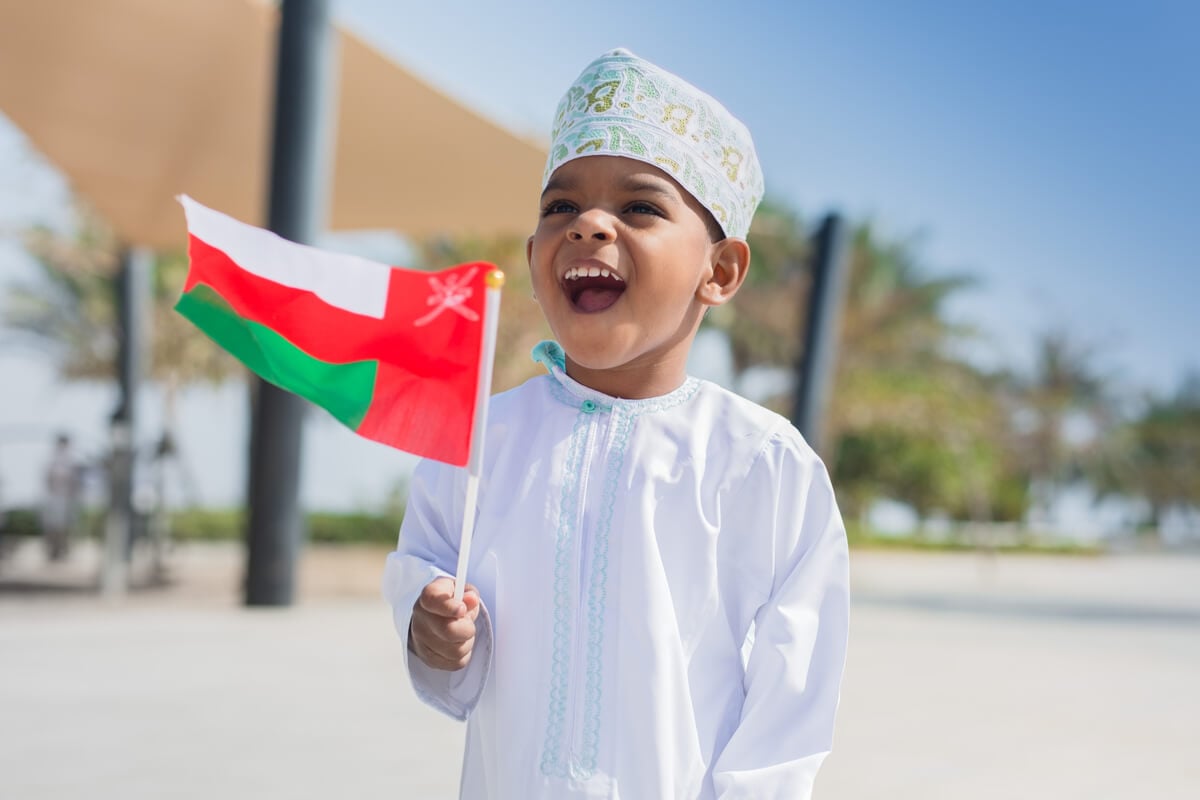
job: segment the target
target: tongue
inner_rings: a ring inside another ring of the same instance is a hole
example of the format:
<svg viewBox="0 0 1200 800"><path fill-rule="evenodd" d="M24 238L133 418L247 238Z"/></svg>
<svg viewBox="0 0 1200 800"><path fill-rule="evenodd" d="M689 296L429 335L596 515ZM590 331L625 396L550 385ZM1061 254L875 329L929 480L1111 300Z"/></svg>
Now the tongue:
<svg viewBox="0 0 1200 800"><path fill-rule="evenodd" d="M581 310L587 312L601 311L613 305L621 294L620 290L600 288L588 288L580 292L576 301L577 307Z"/></svg>

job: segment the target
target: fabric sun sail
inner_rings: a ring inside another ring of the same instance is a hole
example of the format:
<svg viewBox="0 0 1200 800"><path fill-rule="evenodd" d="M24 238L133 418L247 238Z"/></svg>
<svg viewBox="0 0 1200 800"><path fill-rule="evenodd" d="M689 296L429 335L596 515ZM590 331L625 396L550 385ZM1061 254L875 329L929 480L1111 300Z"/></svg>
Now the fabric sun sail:
<svg viewBox="0 0 1200 800"><path fill-rule="evenodd" d="M314 402L360 435L411 453L459 466L467 465L479 391L485 312L486 276L494 267L481 261L435 272L404 269L297 244L181 197L189 231L189 273L176 310L263 379Z"/></svg>

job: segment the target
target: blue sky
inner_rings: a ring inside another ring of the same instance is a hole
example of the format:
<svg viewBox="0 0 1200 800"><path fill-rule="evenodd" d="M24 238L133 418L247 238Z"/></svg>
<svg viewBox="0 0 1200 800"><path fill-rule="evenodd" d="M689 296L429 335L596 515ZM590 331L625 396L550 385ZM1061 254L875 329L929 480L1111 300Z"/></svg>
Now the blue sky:
<svg viewBox="0 0 1200 800"><path fill-rule="evenodd" d="M1200 4L1181 2L1105 3L806 2L666 3L607 2L591 8L529 2L459 2L449 15L437 4L404 4L370 0L334 0L338 18L430 82L518 132L544 138L560 93L594 55L622 45L680 74L720 98L748 124L756 139L769 191L789 201L811 219L831 208L867 220L892 237L915 238L931 270L977 274L981 286L954 301L954 316L979 325L989 336L974 352L993 363L1027 365L1034 335L1062 327L1101 352L1098 364L1134 385L1170 389L1185 369L1200 369L1197 347L1200 249L1191 231L1200 208Z"/></svg>

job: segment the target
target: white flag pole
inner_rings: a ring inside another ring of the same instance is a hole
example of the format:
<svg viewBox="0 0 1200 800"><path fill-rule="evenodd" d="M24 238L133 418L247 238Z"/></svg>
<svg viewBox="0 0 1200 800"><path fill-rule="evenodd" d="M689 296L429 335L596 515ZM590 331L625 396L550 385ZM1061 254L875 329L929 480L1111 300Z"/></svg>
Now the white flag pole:
<svg viewBox="0 0 1200 800"><path fill-rule="evenodd" d="M484 445L500 308L501 289L506 278L501 270L490 270L485 277L487 287L482 348L470 453L467 466L468 476L456 576L454 586L454 600L461 600L466 586L466 573L474 527L479 481L483 461Z"/></svg>

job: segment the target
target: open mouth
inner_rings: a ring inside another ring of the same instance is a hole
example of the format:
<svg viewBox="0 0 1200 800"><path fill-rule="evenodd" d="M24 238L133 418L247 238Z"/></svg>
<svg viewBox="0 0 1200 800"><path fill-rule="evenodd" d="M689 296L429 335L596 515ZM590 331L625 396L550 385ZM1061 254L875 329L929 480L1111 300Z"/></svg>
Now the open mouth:
<svg viewBox="0 0 1200 800"><path fill-rule="evenodd" d="M568 270L563 281L564 288L573 307L579 312L592 313L602 311L612 306L626 289L626 282L614 272L607 268L594 267L574 267Z"/></svg>

